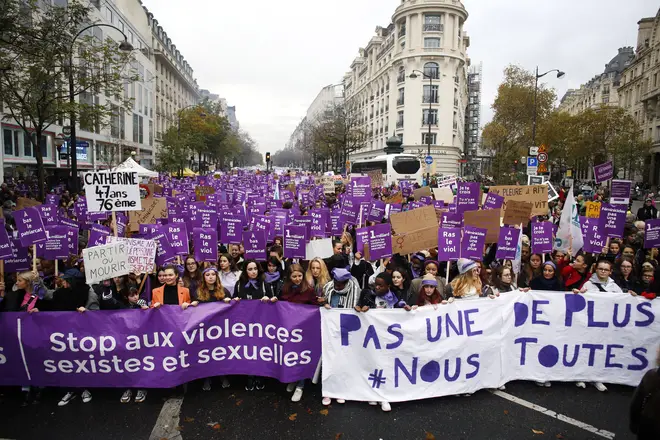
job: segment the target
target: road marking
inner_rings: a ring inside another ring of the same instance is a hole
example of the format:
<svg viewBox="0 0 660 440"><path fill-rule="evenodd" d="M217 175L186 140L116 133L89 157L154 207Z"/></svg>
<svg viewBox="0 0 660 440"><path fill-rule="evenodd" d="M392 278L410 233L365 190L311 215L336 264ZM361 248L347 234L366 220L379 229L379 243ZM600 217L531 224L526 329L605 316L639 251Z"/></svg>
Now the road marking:
<svg viewBox="0 0 660 440"><path fill-rule="evenodd" d="M587 431L607 439L615 439L615 433L610 432L605 430L601 430L593 426L588 424L564 415L548 409L512 395L508 393L497 390L489 390L492 394L536 411L545 415L570 424Z"/></svg>
<svg viewBox="0 0 660 440"><path fill-rule="evenodd" d="M20 351L22 357L23 363L27 376L28 380L31 380L31 377L26 360L26 359L22 342L22 321L19 317L19 319L17 319L17 334Z"/></svg>
<svg viewBox="0 0 660 440"><path fill-rule="evenodd" d="M182 440L181 432L177 430L180 418L180 412L183 401L183 397L176 398L169 398L164 404L154 427L150 435L149 440L160 440L164 439L173 440Z"/></svg>

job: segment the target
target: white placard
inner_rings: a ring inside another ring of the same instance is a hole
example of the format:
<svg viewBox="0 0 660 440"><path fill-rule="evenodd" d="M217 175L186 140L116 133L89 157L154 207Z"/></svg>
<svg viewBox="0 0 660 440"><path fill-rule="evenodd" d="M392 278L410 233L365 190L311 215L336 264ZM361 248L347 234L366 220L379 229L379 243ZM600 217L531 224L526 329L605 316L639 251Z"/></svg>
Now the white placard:
<svg viewBox="0 0 660 440"><path fill-rule="evenodd" d="M119 242L82 249L86 280L87 284L94 284L114 277L118 277L129 274L130 270L128 245L123 242Z"/></svg>
<svg viewBox="0 0 660 440"><path fill-rule="evenodd" d="M127 246L129 268L130 272L137 275L142 274L149 274L155 271L155 257L157 249L157 244L155 240L150 240L130 238L109 236L106 239L106 243L124 242Z"/></svg>
<svg viewBox="0 0 660 440"><path fill-rule="evenodd" d="M363 313L342 309L322 309L323 373L323 396L359 401L404 401L475 392L480 389L494 389L512 380L584 382L600 382L636 386L647 369L653 368L660 335L660 302L624 294L592 293L577 295L570 293L536 291L527 293L511 292L494 299L457 300L450 304L423 307L409 313L402 309L388 310L373 310Z"/></svg>
<svg viewBox="0 0 660 440"><path fill-rule="evenodd" d="M312 240L306 243L306 254L307 260L311 260L314 258L319 258L323 259L331 257L334 253L333 251L332 238L327 238L325 239Z"/></svg>
<svg viewBox="0 0 660 440"><path fill-rule="evenodd" d="M132 211L140 211L142 208L140 198L140 192L138 175L137 171L101 171L99 172L86 173L83 178L88 212Z"/></svg>

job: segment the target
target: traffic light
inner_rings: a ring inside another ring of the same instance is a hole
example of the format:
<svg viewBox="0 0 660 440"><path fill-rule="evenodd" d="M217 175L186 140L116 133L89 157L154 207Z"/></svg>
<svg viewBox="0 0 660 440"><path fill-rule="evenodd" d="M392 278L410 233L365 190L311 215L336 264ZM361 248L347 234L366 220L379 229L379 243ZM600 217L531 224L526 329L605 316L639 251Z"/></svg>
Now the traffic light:
<svg viewBox="0 0 660 440"><path fill-rule="evenodd" d="M270 152L267 152L265 158L266 156L266 162L270 162L271 158Z"/></svg>

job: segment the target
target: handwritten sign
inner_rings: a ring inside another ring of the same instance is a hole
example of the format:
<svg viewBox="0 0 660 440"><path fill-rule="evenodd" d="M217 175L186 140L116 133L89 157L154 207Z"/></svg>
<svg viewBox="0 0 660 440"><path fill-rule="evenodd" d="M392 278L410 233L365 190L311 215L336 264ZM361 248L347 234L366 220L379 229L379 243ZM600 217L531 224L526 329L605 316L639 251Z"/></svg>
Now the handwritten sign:
<svg viewBox="0 0 660 440"><path fill-rule="evenodd" d="M94 284L115 277L119 277L130 273L130 265L128 259L129 256L128 245L122 241L114 243L82 249L86 280L87 284Z"/></svg>
<svg viewBox="0 0 660 440"><path fill-rule="evenodd" d="M156 241L150 240L108 236L105 243L110 244L120 242L125 243L128 255L128 263L130 272L137 275L142 274L148 274L154 272L154 267L157 245Z"/></svg>
<svg viewBox="0 0 660 440"><path fill-rule="evenodd" d="M548 185L543 185L521 186L512 185L502 186L493 186L489 188L489 193L497 194L504 197L504 203L503 210L505 211L509 201L513 200L532 203L532 210L531 215L535 216L548 214Z"/></svg>
<svg viewBox="0 0 660 440"><path fill-rule="evenodd" d="M141 210L140 199L141 201L139 183L137 171L102 171L100 172L86 173L83 178L88 212L132 211L137 211Z"/></svg>

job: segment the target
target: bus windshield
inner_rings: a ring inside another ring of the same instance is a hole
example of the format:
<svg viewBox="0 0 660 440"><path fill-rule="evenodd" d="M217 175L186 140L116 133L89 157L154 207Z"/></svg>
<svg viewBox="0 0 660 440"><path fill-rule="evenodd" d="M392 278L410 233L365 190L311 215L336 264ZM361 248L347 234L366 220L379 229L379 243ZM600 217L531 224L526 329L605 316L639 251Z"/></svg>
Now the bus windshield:
<svg viewBox="0 0 660 440"><path fill-rule="evenodd" d="M408 175L417 173L421 167L419 159L412 157L395 157L392 161L392 165L395 172L399 174L406 174Z"/></svg>
<svg viewBox="0 0 660 440"><path fill-rule="evenodd" d="M387 173L387 163L384 161L369 161L371 162L354 163L352 167L351 172L355 174L365 174L371 171L382 171L383 175Z"/></svg>

